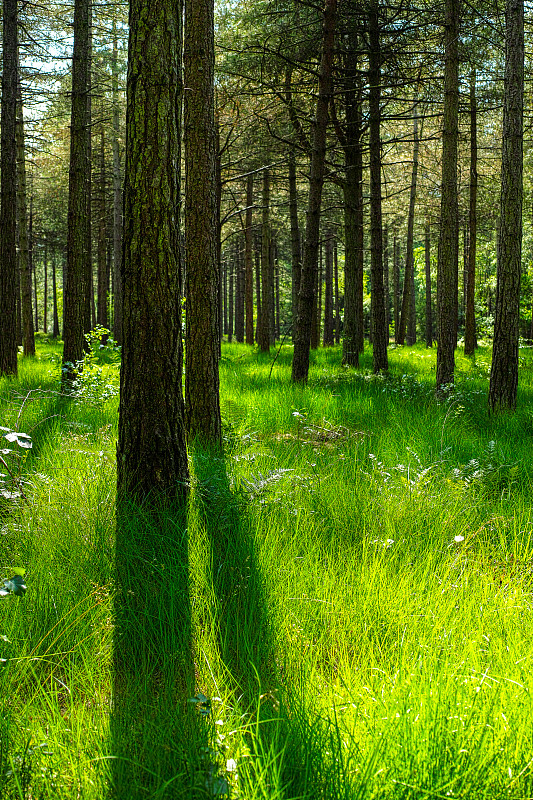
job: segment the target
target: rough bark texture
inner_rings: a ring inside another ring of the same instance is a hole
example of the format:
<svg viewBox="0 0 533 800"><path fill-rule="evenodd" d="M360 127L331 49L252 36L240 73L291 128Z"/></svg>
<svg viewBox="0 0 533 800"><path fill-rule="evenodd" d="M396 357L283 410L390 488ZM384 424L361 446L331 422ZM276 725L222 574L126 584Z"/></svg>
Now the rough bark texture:
<svg viewBox="0 0 533 800"><path fill-rule="evenodd" d="M523 169L523 105L524 81L524 0L506 0L506 56L501 176L502 189L497 272L497 288L492 362L489 392L489 409L493 412L505 409L514 410L516 405L518 381L520 287L521 272Z"/></svg>
<svg viewBox="0 0 533 800"><path fill-rule="evenodd" d="M88 109L89 13L88 0L75 0L74 13L74 39L72 73L72 98L70 152L68 219L66 276L64 290L64 314L63 387L67 392L76 375L76 366L83 358L85 341L84 336L87 325L87 300L90 290L87 265L89 260L88 243L87 189L90 175Z"/></svg>
<svg viewBox="0 0 533 800"><path fill-rule="evenodd" d="M17 375L17 268L16 235L17 199L16 193L17 177L16 117L18 59L17 34L17 0L3 0L3 58L1 120L1 152L0 171L1 175L0 196L0 375Z"/></svg>
<svg viewBox="0 0 533 800"><path fill-rule="evenodd" d="M179 238L179 192L177 167L180 163L181 47L181 6L170 0L132 0L130 8L129 57L127 86L126 161L125 165L123 279L124 316L118 444L117 449L118 499L181 499L185 496L188 477L183 398L181 386L182 362Z"/></svg>
<svg viewBox="0 0 533 800"><path fill-rule="evenodd" d="M476 74L474 70L470 77L470 185L469 208L469 235L468 264L466 280L465 305L465 328L464 351L465 355L473 355L476 347L475 304L475 280L477 233L477 190L478 184L477 161L477 113L476 90Z"/></svg>
<svg viewBox="0 0 533 800"><path fill-rule="evenodd" d="M369 77L370 91L369 96L370 140L369 144L370 156L371 271L373 359L373 369L375 373L388 370L387 344L383 276L382 210L381 202L381 54L378 9L378 3L373 1L369 11L368 24L370 49L369 54Z"/></svg>
<svg viewBox="0 0 533 800"><path fill-rule="evenodd" d="M33 321L31 274L30 272L28 234L26 172L24 129L23 108L21 90L19 80L18 88L16 134L17 144L17 181L18 241L18 263L20 278L21 306L21 312L23 343L23 351L25 356L35 356L35 341Z"/></svg>
<svg viewBox="0 0 533 800"><path fill-rule="evenodd" d="M186 272L186 293L185 407L189 440L199 440L217 446L221 445L221 430L218 363L219 359L219 312L216 198L216 135L214 111L214 8L212 0L185 0L184 64L185 68L185 125L184 130L186 178L185 224L187 265Z"/></svg>
<svg viewBox="0 0 533 800"><path fill-rule="evenodd" d="M458 260L458 203L457 180L458 106L459 97L458 84L458 67L459 59L458 48L460 0L446 0L445 9L445 61L444 84L444 107L442 145L442 179L440 227L437 282L437 338L438 342L437 357L436 385L437 391L454 382L454 353L456 337L457 308Z"/></svg>
<svg viewBox="0 0 533 800"><path fill-rule="evenodd" d="M252 229L253 215L253 172L247 176L246 203L245 230L245 300L246 322L246 342L249 346L254 344L253 298L253 283L254 279L253 270L253 233Z"/></svg>
<svg viewBox="0 0 533 800"><path fill-rule="evenodd" d="M332 92L332 73L337 5L337 0L326 0L324 11L322 55L319 78L319 87L310 161L310 186L306 222L305 245L301 276L296 331L292 369L292 382L306 383L308 378L313 307L318 261L320 217L326 148L326 133L329 105Z"/></svg>
<svg viewBox="0 0 533 800"><path fill-rule="evenodd" d="M261 308L258 317L258 326L257 341L262 352L270 352L270 328L271 306L270 271L270 172L266 168L263 172L262 189L262 215L261 238Z"/></svg>

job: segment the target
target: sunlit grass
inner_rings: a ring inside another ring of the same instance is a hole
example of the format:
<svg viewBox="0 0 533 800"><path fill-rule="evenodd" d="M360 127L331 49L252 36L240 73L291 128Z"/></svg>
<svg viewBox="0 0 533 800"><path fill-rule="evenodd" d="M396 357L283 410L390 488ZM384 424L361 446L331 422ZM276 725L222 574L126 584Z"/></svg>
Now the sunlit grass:
<svg viewBox="0 0 533 800"><path fill-rule="evenodd" d="M390 377L373 377L368 351L360 371L341 368L339 348L314 353L308 388L290 386L290 346L283 347L275 363L237 343L223 347L221 398L226 457L192 453L191 498L187 521L168 513L153 519L132 509L119 546L119 563L139 564L139 580L118 591L115 555L114 453L118 400L101 389L103 400L66 401L58 396L57 346L41 342L36 360L22 361L19 380L0 382L3 425L32 434L35 446L23 465L26 498L2 506L0 561L2 579L12 567L27 567L27 595L0 602L0 698L0 797L11 798L258 798L527 798L533 793L531 716L533 520L531 498L531 353L524 349L517 414L489 417L486 408L490 351L478 350L475 362L457 355L457 386L445 401L434 398L435 353L420 347L390 349Z"/></svg>

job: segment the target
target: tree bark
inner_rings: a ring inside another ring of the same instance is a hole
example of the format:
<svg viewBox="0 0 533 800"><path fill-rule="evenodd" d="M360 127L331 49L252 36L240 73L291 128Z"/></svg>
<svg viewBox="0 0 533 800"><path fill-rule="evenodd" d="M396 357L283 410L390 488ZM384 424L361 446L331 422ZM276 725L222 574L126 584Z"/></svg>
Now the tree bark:
<svg viewBox="0 0 533 800"><path fill-rule="evenodd" d="M105 155L105 135L103 124L100 131L100 166L98 204L97 275L97 324L107 329L109 324L108 315L108 305L109 277L107 257L106 222L106 188Z"/></svg>
<svg viewBox="0 0 533 800"><path fill-rule="evenodd" d="M524 0L506 0L506 53L501 178L502 189L497 272L497 284L493 352L488 403L491 412L516 409L518 379L520 291L521 268L523 176L523 105L524 81Z"/></svg>
<svg viewBox="0 0 533 800"><path fill-rule="evenodd" d="M475 283L477 236L477 192L478 184L477 161L477 113L476 90L476 73L473 69L470 78L470 185L469 208L469 233L468 266L466 280L465 318L465 330L464 351L465 355L473 355L476 347L475 304Z"/></svg>
<svg viewBox="0 0 533 800"><path fill-rule="evenodd" d="M246 203L245 230L245 295L246 317L246 344L250 345L254 345L253 295L253 283L254 279L253 270L253 237L252 224L253 218L252 214L253 210L253 172L247 176Z"/></svg>
<svg viewBox="0 0 533 800"><path fill-rule="evenodd" d="M3 0L3 57L1 119L0 192L0 375L17 375L17 262L16 239L17 196L16 191L17 179L16 110L17 100L18 66L17 0Z"/></svg>
<svg viewBox="0 0 533 800"><path fill-rule="evenodd" d="M332 346L334 342L333 296L333 236L329 229L326 235L325 250L325 280L324 303L324 317L323 346Z"/></svg>
<svg viewBox="0 0 533 800"><path fill-rule="evenodd" d="M18 261L20 278L21 300L21 312L24 356L35 356L35 341L33 320L31 276L29 258L26 171L24 125L22 95L19 79L18 88L16 133L17 143L17 193L18 227Z"/></svg>
<svg viewBox="0 0 533 800"><path fill-rule="evenodd" d="M369 101L370 131L370 180L371 232L371 275L372 309L373 369L375 373L388 370L387 344L383 276L382 214L381 195L381 49L377 0L373 0L370 7L368 19L369 41L369 82L370 86Z"/></svg>
<svg viewBox="0 0 533 800"><path fill-rule="evenodd" d="M113 45L111 69L112 75L112 145L113 167L113 315L113 336L118 345L122 344L122 322L123 318L121 265L122 257L122 232L123 224L121 166L120 155L120 111L118 99L119 87L118 58L118 42L116 18L113 14Z"/></svg>
<svg viewBox="0 0 533 800"><path fill-rule="evenodd" d="M268 169L263 169L262 198L261 254L261 310L258 319L258 332L257 339L261 352L270 352L270 328L271 306L270 271L270 174Z"/></svg>
<svg viewBox="0 0 533 800"><path fill-rule="evenodd" d="M296 333L292 366L292 381L298 383L306 383L308 378L313 306L318 260L320 218L326 148L326 132L329 106L333 88L332 81L332 74L337 6L337 0L326 0L324 11L322 52L319 79L319 89L313 134L310 167L310 181L305 240L305 246L300 285Z"/></svg>
<svg viewBox="0 0 533 800"><path fill-rule="evenodd" d="M89 9L88 0L75 0L74 13L74 39L72 73L72 94L68 215L66 280L64 290L64 310L63 389L68 392L76 375L77 365L83 360L85 340L84 336L87 326L87 305L90 291L89 272L87 193L90 171L89 152L88 97L89 49Z"/></svg>
<svg viewBox="0 0 533 800"><path fill-rule="evenodd" d="M430 227L429 220L426 219L424 237L425 259L425 307L426 311L425 316L425 339L427 348L431 348L433 341L432 299L431 294L431 268L430 239Z"/></svg>
<svg viewBox="0 0 533 800"><path fill-rule="evenodd" d="M185 440L184 405L181 386L182 362L179 232L179 186L176 166L180 163L180 112L182 93L181 62L181 4L172 0L132 0L130 7L129 59L127 85L126 156L124 194L124 243L122 268L124 316L117 460L118 501L133 497L139 500L183 500L187 492L188 470Z"/></svg>
<svg viewBox="0 0 533 800"><path fill-rule="evenodd" d="M289 156L289 206L291 233L291 258L292 280L292 338L294 343L295 337L296 321L302 264L302 260L298 214L296 170L294 147L290 149Z"/></svg>
<svg viewBox="0 0 533 800"><path fill-rule="evenodd" d="M404 287L400 320L398 343L403 346L407 332L407 344L411 346L416 343L416 306L414 272L414 225L419 154L418 115L417 111L418 101L415 97L413 125L413 156L407 233L406 256L404 279Z"/></svg>
<svg viewBox="0 0 533 800"><path fill-rule="evenodd" d="M458 86L458 72L459 56L458 47L460 8L460 0L445 0L445 60L444 83L444 106L442 148L442 174L441 207L437 281L437 339L438 343L437 354L436 388L438 392L454 382L454 356L457 322L458 250L458 201L457 178L458 114L459 91Z"/></svg>

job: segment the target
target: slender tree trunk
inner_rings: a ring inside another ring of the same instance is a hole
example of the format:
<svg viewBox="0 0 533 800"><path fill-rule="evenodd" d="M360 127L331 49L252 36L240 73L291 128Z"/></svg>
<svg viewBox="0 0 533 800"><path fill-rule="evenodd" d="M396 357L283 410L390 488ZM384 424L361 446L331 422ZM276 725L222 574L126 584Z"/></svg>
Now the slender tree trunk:
<svg viewBox="0 0 533 800"><path fill-rule="evenodd" d="M400 280L399 258L400 260L398 231L395 228L393 239L393 305L394 333L395 343L399 345L399 303L400 298L399 294Z"/></svg>
<svg viewBox="0 0 533 800"><path fill-rule="evenodd" d="M335 343L340 345L341 329L340 299L339 288L338 252L337 240L335 237L334 242L334 282L335 304Z"/></svg>
<svg viewBox="0 0 533 800"><path fill-rule="evenodd" d="M63 387L67 392L76 375L77 364L82 361L84 352L84 334L87 328L87 310L90 287L89 283L88 222L87 192L90 171L89 154L88 94L89 56L89 9L88 0L75 0L74 13L74 41L72 75L72 99L69 188L66 280L64 291L64 314Z"/></svg>
<svg viewBox="0 0 533 800"><path fill-rule="evenodd" d="M235 283L234 279L235 273L235 264L234 260L230 259L229 264L229 277L228 282L229 286L228 313L228 342L231 343L233 339L234 325L234 299L235 291L234 293Z"/></svg>
<svg viewBox="0 0 533 800"><path fill-rule="evenodd" d="M188 473L184 418L184 405L181 384L182 358L179 235L179 189L176 165L180 163L180 113L182 90L181 65L181 4L172 0L132 0L130 8L129 57L127 89L126 155L124 194L124 217L123 284L124 315L117 461L118 501L133 497L155 503L160 499L183 500L187 492Z"/></svg>
<svg viewBox="0 0 533 800"><path fill-rule="evenodd" d="M276 251L275 241L272 236L270 241L269 262L269 276L270 298L270 344L275 346L276 338L276 305L275 282L275 273Z"/></svg>
<svg viewBox="0 0 533 800"><path fill-rule="evenodd" d="M17 196L16 191L17 177L16 110L17 100L18 66L17 0L3 0L3 56L1 120L0 193L0 375L17 375L17 262L16 239Z"/></svg>
<svg viewBox="0 0 533 800"><path fill-rule="evenodd" d="M319 89L313 135L310 168L310 182L304 253L300 285L297 326L292 367L292 382L306 383L308 378L313 306L318 257L320 218L326 148L326 134L328 111L333 87L332 82L332 73L334 50L334 41L337 11L337 0L326 0L324 11L323 40L319 80Z"/></svg>
<svg viewBox="0 0 533 800"><path fill-rule="evenodd" d="M299 224L298 218L297 190L295 156L294 150L292 147L289 153L289 206L291 233L291 256L292 278L292 335L293 343L295 338L296 320L300 282L302 261Z"/></svg>
<svg viewBox="0 0 533 800"><path fill-rule="evenodd" d="M371 281L372 303L373 369L375 373L388 370L387 344L383 276L382 214L381 201L381 49L377 0L372 0L368 18L369 44L369 82L370 86L369 101L370 131L370 194L371 216Z"/></svg>
<svg viewBox="0 0 533 800"><path fill-rule="evenodd" d="M30 192L29 201L30 206L29 213L28 238L28 260L30 276L33 276L33 289L34 295L33 299L35 316L34 332L39 331L39 314L38 291L37 268L36 260L34 262L34 256L33 221L33 194Z"/></svg>
<svg viewBox="0 0 533 800"><path fill-rule="evenodd" d="M384 253L383 258L384 288L385 320L386 318L386 337L388 343L390 336L390 301L389 278L389 229L388 224L384 224L383 229L383 249Z"/></svg>
<svg viewBox="0 0 533 800"><path fill-rule="evenodd" d="M257 342L259 343L259 339L261 326L261 250L256 237L254 237L255 244L254 245L255 278L256 292L256 324L255 337Z"/></svg>
<svg viewBox="0 0 533 800"><path fill-rule="evenodd" d="M16 128L17 148L17 195L18 217L18 256L21 296L21 310L23 341L23 351L25 356L35 356L35 344L32 302L32 288L29 255L27 207L26 171L24 125L22 97L19 80L18 87L17 118ZM46 283L46 266L45 268L45 285Z"/></svg>
<svg viewBox="0 0 533 800"><path fill-rule="evenodd" d="M245 327L245 269L243 259L243 253L241 248L240 235L235 236L235 258L236 280L236 299L235 322L235 337L238 343L244 343Z"/></svg>
<svg viewBox="0 0 533 800"><path fill-rule="evenodd" d="M458 50L460 7L460 0L445 0L445 51L443 131L441 208L437 283L438 333L436 385L438 393L444 387L454 383L454 356L457 322L458 250L458 201L457 178L458 114L458 72L459 54Z"/></svg>
<svg viewBox="0 0 533 800"><path fill-rule="evenodd" d="M253 296L253 233L252 229L253 195L253 173L247 175L246 204L245 231L245 278L246 332L246 342L249 346L254 344Z"/></svg>
<svg viewBox="0 0 533 800"><path fill-rule="evenodd" d="M334 329L333 306L333 237L330 230L326 233L325 254L325 291L324 314L323 346L331 346L334 344Z"/></svg>
<svg viewBox="0 0 533 800"><path fill-rule="evenodd" d="M122 214L122 189L120 151L120 110L118 97L119 89L118 54L118 40L115 14L113 14L113 45L111 71L112 75L112 145L113 167L113 332L115 341L120 345L122 341L122 280L121 275L123 219Z"/></svg>
<svg viewBox="0 0 533 800"><path fill-rule="evenodd" d="M52 335L54 339L58 339L60 334L58 313L57 292L56 263L56 250L54 246L52 250L52 290L53 312L53 326Z"/></svg>
<svg viewBox="0 0 533 800"><path fill-rule="evenodd" d="M416 343L416 299L414 293L414 226L418 169L419 157L418 112L418 101L415 97L413 125L413 156L408 220L404 285L399 331L398 344L404 344L406 334L407 332L407 344L411 346Z"/></svg>
<svg viewBox="0 0 533 800"><path fill-rule="evenodd" d="M270 352L270 328L271 306L270 275L270 174L268 169L263 169L262 206L261 247L261 312L258 318L258 332L257 339L261 352Z"/></svg>
<svg viewBox="0 0 533 800"><path fill-rule="evenodd" d="M425 333L426 347L431 349L433 341L432 299L431 294L431 264L430 241L430 228L429 219L427 219L425 225L424 241L425 253L425 305L426 311L425 318Z"/></svg>
<svg viewBox="0 0 533 800"><path fill-rule="evenodd" d="M478 184L477 161L477 113L476 90L476 73L473 69L470 78L470 186L469 209L469 233L468 266L466 280L465 318L465 330L464 351L465 355L473 355L476 347L475 304L475 282L477 235L477 188Z"/></svg>
<svg viewBox="0 0 533 800"><path fill-rule="evenodd" d="M516 408L518 381L520 293L522 232L523 164L523 106L524 82L524 0L506 0L506 54L501 179L501 219L499 235L496 305L492 362L488 402L490 411L512 410Z"/></svg>
<svg viewBox="0 0 533 800"><path fill-rule="evenodd" d="M105 154L105 137L103 124L100 131L100 166L98 202L98 228L97 251L97 296L98 300L97 313L97 323L107 329L108 325L108 303L109 277L107 261L106 216L106 187Z"/></svg>
<svg viewBox="0 0 533 800"><path fill-rule="evenodd" d="M223 277L223 307L222 311L223 315L223 335L228 335L228 267L227 260L228 259L224 258L222 271Z"/></svg>

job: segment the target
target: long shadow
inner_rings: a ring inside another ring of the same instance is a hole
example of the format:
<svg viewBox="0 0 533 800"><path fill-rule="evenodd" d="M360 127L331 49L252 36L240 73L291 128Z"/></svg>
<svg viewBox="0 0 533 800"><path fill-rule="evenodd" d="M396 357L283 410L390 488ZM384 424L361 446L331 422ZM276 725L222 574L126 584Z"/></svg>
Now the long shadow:
<svg viewBox="0 0 533 800"><path fill-rule="evenodd" d="M193 454L195 485L195 501L208 535L210 546L210 572L218 649L226 672L226 682L233 688L235 700L244 717L252 722L253 735L249 738L250 749L259 764L256 775L270 774L269 781L276 784L274 796L287 798L336 797L337 789L319 788L320 781L324 784L323 766L325 745L331 748L328 732L310 718L297 692L284 682L283 665L278 658L272 619L269 612L266 584L258 557L258 548L251 522L247 518L245 501L231 488L224 457L197 449Z"/></svg>
<svg viewBox="0 0 533 800"><path fill-rule="evenodd" d="M113 798L120 800L205 797L205 771L202 767L203 749L207 744L195 710L187 700L194 695L194 667L191 644L191 619L186 512L184 508L158 509L122 504L117 510L116 577L113 695L110 728L110 754Z"/></svg>

